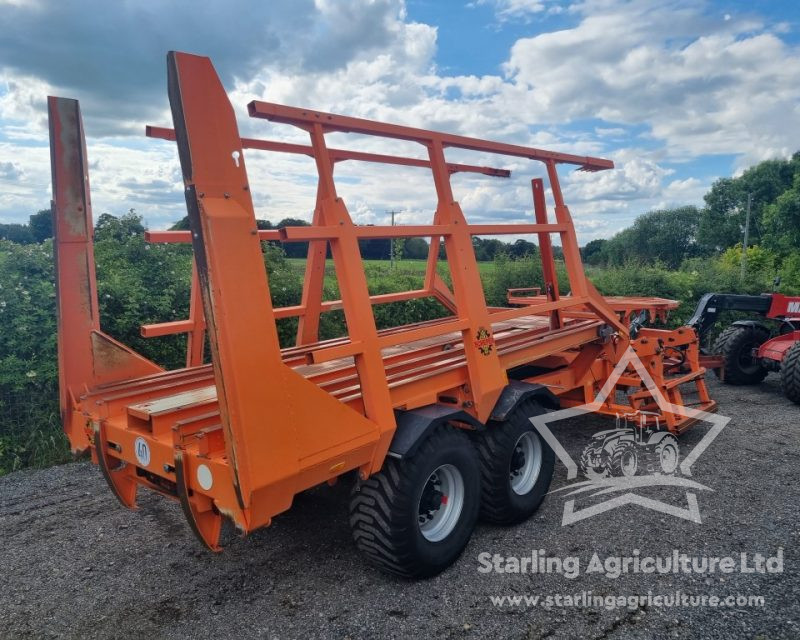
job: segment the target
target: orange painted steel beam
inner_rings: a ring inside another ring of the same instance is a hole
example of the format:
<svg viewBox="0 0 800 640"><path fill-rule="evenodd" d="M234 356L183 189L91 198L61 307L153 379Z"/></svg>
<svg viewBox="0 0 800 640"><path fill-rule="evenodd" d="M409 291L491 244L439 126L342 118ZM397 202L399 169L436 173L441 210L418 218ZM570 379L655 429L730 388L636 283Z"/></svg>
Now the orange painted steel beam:
<svg viewBox="0 0 800 640"><path fill-rule="evenodd" d="M397 345L406 344L416 341L462 331L467 327L468 323L463 320L451 320L447 322L435 325L412 328L403 331L380 336L377 343L381 349ZM309 355L312 363L320 363L357 354L363 350L363 344L356 342L349 342L344 344L312 351Z"/></svg>
<svg viewBox="0 0 800 640"><path fill-rule="evenodd" d="M371 453L370 464L362 466L361 473L364 478L381 468L396 426L396 420L391 404L391 399L378 343L378 335L374 314L365 312L370 308L370 295L361 257L356 228L342 199L338 197L333 177L333 164L328 153L323 130L318 125L308 129L319 179L317 196L319 225L340 226L340 234L329 242L336 275L344 305L343 311L351 342L363 344L363 351L353 355L363 393L363 407L365 416L378 428L378 443Z"/></svg>
<svg viewBox="0 0 800 640"><path fill-rule="evenodd" d="M77 100L48 96L48 107L53 193L52 208L54 215L54 255L56 266L56 298L58 329L58 352L61 419L72 450L77 452L86 450L94 441L95 431L78 410L78 400L87 387L163 371L160 367L101 331L93 249L93 226L86 146L80 107ZM108 474L107 478L115 493L120 496L120 488L114 484L119 476Z"/></svg>
<svg viewBox="0 0 800 640"><path fill-rule="evenodd" d="M319 339L319 330L322 311L326 262L329 247L329 243L325 240L315 240L309 242L308 246L301 298L302 313L299 314L295 342L298 345L313 343ZM322 208L321 204L323 193L318 183L315 207L312 219L312 225L320 225L322 218Z"/></svg>
<svg viewBox="0 0 800 640"><path fill-rule="evenodd" d="M540 303L521 307L506 309L491 313L490 317L495 322L503 320L509 320L526 316L527 315L538 315L575 306L583 306L590 300L586 297L582 298L576 297L566 297L553 301L545 299Z"/></svg>
<svg viewBox="0 0 800 640"><path fill-rule="evenodd" d="M619 320L616 314L606 303L589 279L585 275L576 233L569 209L564 202L558 175L557 164L556 160L548 160L545 164L553 195L555 215L557 223L566 225L566 229L561 235L562 251L572 294L575 296L588 298L587 304L608 324L619 333L623 341L628 341L628 327Z"/></svg>
<svg viewBox="0 0 800 640"><path fill-rule="evenodd" d="M191 231L185 230L165 230L161 231L144 231L145 241L149 243L192 243L192 238ZM281 241L281 236L278 230L257 230L257 235L260 241Z"/></svg>
<svg viewBox="0 0 800 640"><path fill-rule="evenodd" d="M538 237L543 271L545 294L549 300L557 301L560 297L558 280L550 234L540 233ZM537 224L547 224L548 220L545 198L544 184L542 179L534 179L531 181L534 210L534 216ZM559 328L562 324L561 314L555 309L550 316L550 324L553 329Z"/></svg>
<svg viewBox="0 0 800 640"><path fill-rule="evenodd" d="M445 225L404 225L386 226L356 226L356 235L360 238L382 239L386 238L443 236L452 232L452 228ZM339 232L339 227L312 226L305 227L285 227L273 230L258 230L257 234L260 241L303 242L335 238ZM562 224L507 224L485 225L469 225L469 234L474 235L512 235L560 233L567 228ZM191 243L191 232L184 230L165 230L163 231L145 231L145 241L152 243Z"/></svg>
<svg viewBox="0 0 800 640"><path fill-rule="evenodd" d="M187 346L186 367L198 366L202 364L204 359L206 328L205 318L202 306L202 301L200 295L200 288L199 275L196 261L192 260L192 269L190 291L190 297L189 320L191 327L187 333Z"/></svg>
<svg viewBox="0 0 800 640"><path fill-rule="evenodd" d="M452 232L444 237L445 249L452 282L455 314L466 325L462 331L462 336L470 379L470 386L475 412L479 420L487 421L508 379L493 346L493 336L478 266L467 222L459 205L455 200L447 171L444 150L441 140L433 140L427 145L438 202L433 225L447 225L453 228Z"/></svg>
<svg viewBox="0 0 800 640"><path fill-rule="evenodd" d="M651 318L657 318L662 321L666 321L667 312L676 309L680 305L677 301L658 297L626 296L604 296L604 300L607 305L622 316L623 322L628 322L632 313L646 310L651 314ZM525 305L532 305L541 304L547 301L547 297L540 295L526 295L526 291L509 289L507 299L510 304ZM586 305L581 305L580 310L571 309L564 314L573 317L595 317Z"/></svg>
<svg viewBox="0 0 800 640"><path fill-rule="evenodd" d="M400 156L396 156L339 149L328 149L331 161L336 162L351 160L406 166L429 168L431 164L427 160ZM314 152L312 146L249 138L241 138L242 148L305 155L314 158ZM448 170L452 173L464 172L481 174L494 177L508 178L511 174L511 170L457 163L448 163ZM146 137L175 141L175 134L173 129L146 125Z"/></svg>
<svg viewBox="0 0 800 640"><path fill-rule="evenodd" d="M436 141L442 148L450 147L517 157L522 157L538 161L579 165L580 169L587 171L596 171L614 168L613 160L548 151L540 149L505 143L494 142L463 136L345 116L260 101L253 101L248 104L248 112L253 117L305 127L318 125L326 132L345 132L399 139L426 144Z"/></svg>
<svg viewBox="0 0 800 640"><path fill-rule="evenodd" d="M355 233L360 238L390 238L448 236L454 232L454 225L431 225L357 226ZM467 234L472 235L520 235L536 233L560 233L566 230L565 224L500 224L498 225L467 225ZM307 227L285 227L279 230L282 240L295 242L322 239L328 239L335 238L341 232L338 226L309 226Z"/></svg>
<svg viewBox="0 0 800 640"><path fill-rule="evenodd" d="M383 304L411 300L431 296L431 292L424 290L412 290L408 291L374 295L369 298L372 305ZM274 308L275 319L280 319L302 315L306 309L301 305L294 306ZM320 308L321 312L328 312L343 309L344 303L340 300L324 301L320 303Z"/></svg>
<svg viewBox="0 0 800 640"><path fill-rule="evenodd" d="M48 107L51 147L51 162L53 189L54 231L55 258L57 266L56 291L58 326L58 355L61 417L73 450L82 451L89 447L89 438L85 431L71 428L72 412L83 385L94 382L91 333L100 329L93 245L93 227L89 194L88 169L82 119L77 101L49 96Z"/></svg>
<svg viewBox="0 0 800 640"><path fill-rule="evenodd" d="M328 477L327 468L308 467L309 461L341 460L342 470L367 464L372 449L352 450L352 442L377 442L378 432L375 423L354 412L289 369L282 361L259 237L251 232L256 225L244 159L237 151L241 144L233 109L209 59L180 53L170 53L168 60L168 87L185 187L187 205L211 350L231 484L234 492L217 498L215 513L226 512L245 530L266 524L272 516L288 508L295 493L307 482L312 486ZM212 507L204 501L190 469L183 501L185 514L208 547L215 548L217 542L203 525ZM316 426L327 419L339 423L336 430L319 430ZM262 463L266 451L271 464Z"/></svg>
<svg viewBox="0 0 800 640"><path fill-rule="evenodd" d="M140 331L143 338L151 338L190 332L194 327L194 323L190 320L180 320L178 321L146 324L141 326Z"/></svg>

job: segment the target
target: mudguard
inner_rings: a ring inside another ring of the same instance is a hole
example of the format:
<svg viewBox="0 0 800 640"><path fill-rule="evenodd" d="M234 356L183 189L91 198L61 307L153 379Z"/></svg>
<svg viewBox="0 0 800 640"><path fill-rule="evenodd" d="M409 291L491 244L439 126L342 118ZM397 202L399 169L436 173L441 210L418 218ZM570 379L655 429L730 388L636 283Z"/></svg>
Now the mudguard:
<svg viewBox="0 0 800 640"><path fill-rule="evenodd" d="M555 395L546 387L540 384L533 384L520 381L512 380L504 389L489 418L494 421L503 421L516 407L521 402L535 395L537 401L544 406L550 409L556 409L560 408L559 402Z"/></svg>
<svg viewBox="0 0 800 640"><path fill-rule="evenodd" d="M760 328L764 330L769 333L770 331L768 327L762 323L758 321L752 320L737 320L732 323L732 326L739 326L753 328Z"/></svg>
<svg viewBox="0 0 800 640"><path fill-rule="evenodd" d="M674 435L667 431L659 431L654 433L648 438L647 442L647 446L655 446L668 436L672 436L674 439Z"/></svg>
<svg viewBox="0 0 800 640"><path fill-rule="evenodd" d="M421 443L430 432L440 425L452 421L464 423L476 430L482 430L486 427L474 417L458 407L439 404L432 404L419 408L405 411L399 410L395 411L397 426L387 455L401 459L414 454Z"/></svg>

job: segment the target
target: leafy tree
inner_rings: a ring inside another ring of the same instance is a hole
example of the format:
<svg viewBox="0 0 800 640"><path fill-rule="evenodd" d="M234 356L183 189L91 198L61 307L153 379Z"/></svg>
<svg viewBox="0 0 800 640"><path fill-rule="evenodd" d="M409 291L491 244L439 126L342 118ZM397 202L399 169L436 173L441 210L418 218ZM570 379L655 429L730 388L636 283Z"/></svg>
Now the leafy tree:
<svg viewBox="0 0 800 640"><path fill-rule="evenodd" d="M746 218L747 193L752 195L750 242L759 244L766 231L763 223L766 208L775 202L782 193L792 187L795 173L800 169L800 153L795 153L791 160L769 160L758 164L744 171L741 176L734 178L721 178L714 183L711 189L704 197L706 206L702 213L698 233L698 242L706 251L718 251L742 242Z"/></svg>
<svg viewBox="0 0 800 640"><path fill-rule="evenodd" d="M415 237L406 238L403 247L403 259L426 259L428 254L429 245L423 238Z"/></svg>
<svg viewBox="0 0 800 640"><path fill-rule="evenodd" d="M389 260L391 251L391 243L389 238L366 238L359 240L359 247L361 251L361 255L363 259L378 260Z"/></svg>
<svg viewBox="0 0 800 640"><path fill-rule="evenodd" d="M595 239L588 242L581 250L582 258L585 264L595 265L600 264L604 261L605 254L604 250L609 241L605 239Z"/></svg>
<svg viewBox="0 0 800 640"><path fill-rule="evenodd" d="M142 243L145 229L141 216L137 214L132 208L129 212L119 217L106 213L100 215L95 225L95 241L115 241L119 243L125 243L129 237L142 237Z"/></svg>
<svg viewBox="0 0 800 640"><path fill-rule="evenodd" d="M532 242L522 239L518 239L512 244L506 245L507 249L506 250L509 255L514 258L521 258L527 256L534 256L538 254L537 246Z"/></svg>
<svg viewBox="0 0 800 640"><path fill-rule="evenodd" d="M190 225L188 216L185 216L175 223L170 227L170 230L190 230Z"/></svg>
<svg viewBox="0 0 800 640"><path fill-rule="evenodd" d="M40 243L49 238L53 237L53 226L52 211L48 208L39 211L29 217L28 226L33 237L36 242Z"/></svg>
<svg viewBox="0 0 800 640"><path fill-rule="evenodd" d="M404 251L404 247L406 240L405 238L395 238L390 244L391 247L392 257L393 260L398 261L402 260Z"/></svg>
<svg viewBox="0 0 800 640"><path fill-rule="evenodd" d="M25 466L35 466L65 461L70 457L59 422L56 343L55 293L52 242L20 244L0 239L0 322L3 328L0 332L0 475Z"/></svg>
<svg viewBox="0 0 800 640"><path fill-rule="evenodd" d="M53 236L52 221L52 214L50 209L44 209L30 216L28 224L24 225L18 223L0 224L0 239L8 240L18 244L25 244L40 243Z"/></svg>
<svg viewBox="0 0 800 640"><path fill-rule="evenodd" d="M140 336L139 327L143 324L185 319L188 313L192 249L189 245L173 244L150 244L145 242L143 233L145 229L141 216L131 211L119 217L104 213L99 217L95 226L95 255L101 326L114 337L162 365L173 367L181 365L185 357L185 336L176 336L154 339L145 339Z"/></svg>
<svg viewBox="0 0 800 640"><path fill-rule="evenodd" d="M491 261L499 254L505 252L507 245L500 240L492 238L488 239L477 237L472 238L473 247L475 252L476 260L481 261Z"/></svg>
<svg viewBox="0 0 800 640"><path fill-rule="evenodd" d="M284 243L283 248L288 258L307 258L309 242L298 242L296 243ZM290 226L309 226L309 223L301 219L289 218L284 218L275 225L274 228L279 229Z"/></svg>
<svg viewBox="0 0 800 640"><path fill-rule="evenodd" d="M35 239L28 226L17 223L11 223L7 224L0 224L0 239L5 240L19 244L31 244L35 242Z"/></svg>
<svg viewBox="0 0 800 640"><path fill-rule="evenodd" d="M700 213L696 207L689 206L670 210L656 210L638 217L632 226L618 233L602 247L609 263L619 265L631 260L647 263L660 262L669 267L676 268L683 259L697 254L698 250L696 239L699 225Z"/></svg>
<svg viewBox="0 0 800 640"><path fill-rule="evenodd" d="M774 203L765 207L763 215L764 245L777 251L783 255L796 254L800 248L800 171L794 175L792 187L778 196Z"/></svg>

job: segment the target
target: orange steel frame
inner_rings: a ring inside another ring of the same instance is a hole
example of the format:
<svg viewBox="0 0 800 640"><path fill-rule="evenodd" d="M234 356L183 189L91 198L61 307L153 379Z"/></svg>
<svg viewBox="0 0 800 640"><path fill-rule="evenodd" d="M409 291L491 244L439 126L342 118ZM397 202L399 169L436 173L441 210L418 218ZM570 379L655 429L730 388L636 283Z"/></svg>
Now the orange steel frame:
<svg viewBox="0 0 800 640"><path fill-rule="evenodd" d="M363 479L381 469L396 427L395 412L440 402L455 403L486 424L512 370L530 364L546 371L526 380L548 385L565 406L591 401L629 345L639 352L659 387L680 405L679 385L695 382L702 409L714 408L704 387L693 331L645 329L632 341L626 324L634 307L665 311L670 302L651 299L615 304L604 300L584 274L573 223L561 192L556 166L567 163L589 172L613 168L611 161L465 137L256 101L247 105L251 116L297 127L309 133L309 146L241 138L230 102L209 59L182 53L168 54L169 95L175 129L148 127L148 136L177 140L191 232L147 232L150 242L192 242L195 256L189 319L141 327L144 337L188 333L186 368L168 372L105 335L100 329L92 247L92 224L85 144L77 101L49 97L58 278L59 350L62 417L74 451L90 449L115 494L127 507L134 507L138 487L144 486L178 499L195 533L210 549L218 549L222 518L227 515L242 532L268 525L272 517L289 508L296 493L356 469ZM345 160L382 162L430 169L439 201L431 225L357 227L333 182L334 163ZM453 195L449 176L459 170L506 178L508 170L446 162L448 147L525 158L544 163L553 199L555 222L548 218L543 179L532 180L534 223L510 225L469 225ZM315 162L319 180L312 226L258 231L243 149L309 154ZM486 306L472 243L473 235L537 234L543 266L545 295L514 298L518 308L492 308ZM359 250L359 238L430 237L426 275L421 290L370 296ZM310 242L300 305L273 309L261 241ZM372 305L433 296L451 313L446 318L378 331ZM328 149L325 136L335 131L417 142L428 154L422 159ZM344 312L348 336L319 341L320 314L338 309ZM600 411L654 410L653 395L644 388L623 405L611 397ZM550 234L560 235L571 296L560 297ZM322 300L325 257L330 248L342 299ZM280 349L275 320L298 316L296 346ZM452 289L436 274L440 243L444 243ZM690 421L673 414L663 416L669 428L679 433ZM641 387L641 379L629 369L617 385ZM670 358L664 344L684 354L680 361ZM204 337L208 337L211 364L204 364ZM146 446L147 464L136 453Z"/></svg>

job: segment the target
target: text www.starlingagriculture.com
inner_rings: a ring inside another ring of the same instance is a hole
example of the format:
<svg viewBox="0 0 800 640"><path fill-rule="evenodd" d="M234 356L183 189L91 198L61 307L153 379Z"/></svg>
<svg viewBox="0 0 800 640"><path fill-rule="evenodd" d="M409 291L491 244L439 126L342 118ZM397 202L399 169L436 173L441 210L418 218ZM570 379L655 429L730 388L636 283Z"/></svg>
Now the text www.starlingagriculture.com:
<svg viewBox="0 0 800 640"><path fill-rule="evenodd" d="M634 609L646 607L765 607L764 596L739 594L719 595L699 594L687 594L679 591L670 593L629 595L604 595L594 594L591 590L574 594L526 595L497 595L489 596L491 603L498 607L530 607L551 608L555 607L609 609Z"/></svg>

